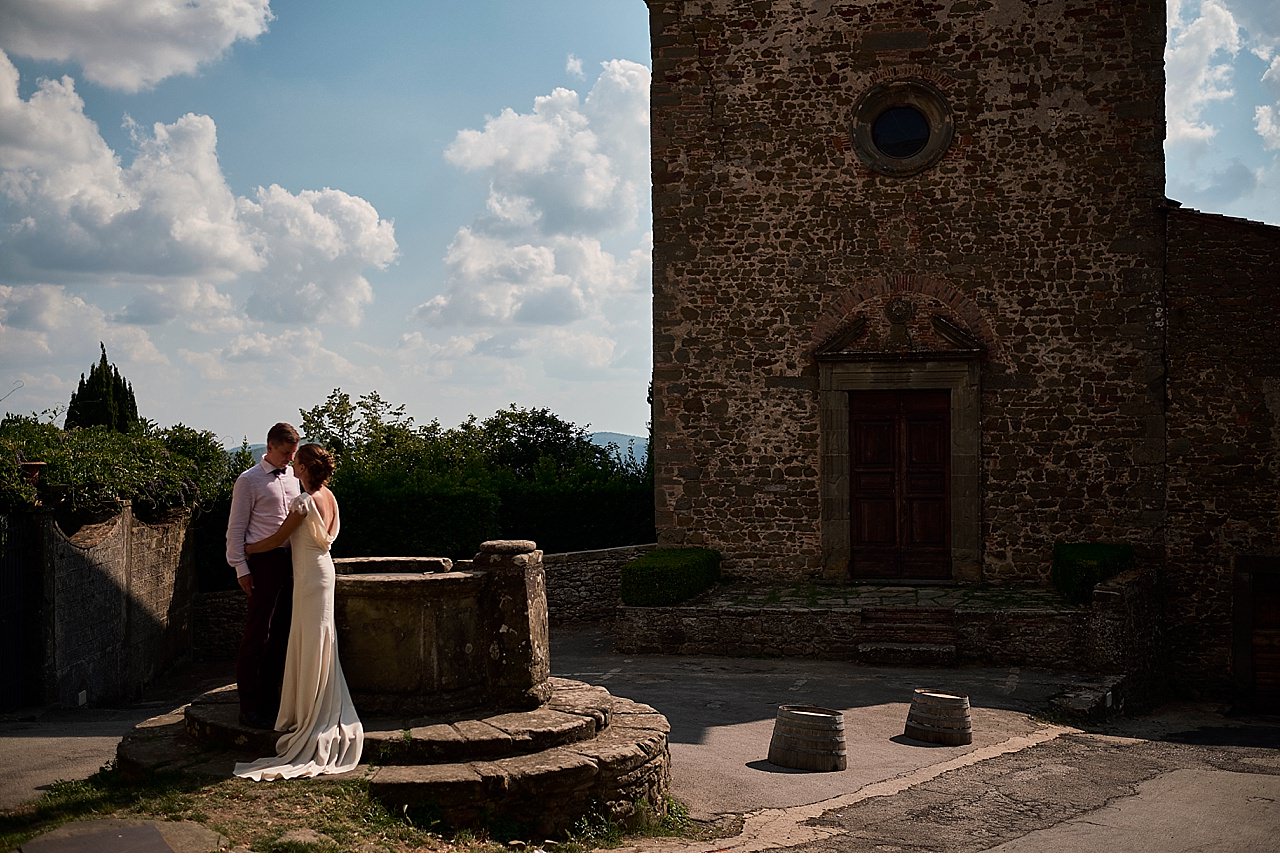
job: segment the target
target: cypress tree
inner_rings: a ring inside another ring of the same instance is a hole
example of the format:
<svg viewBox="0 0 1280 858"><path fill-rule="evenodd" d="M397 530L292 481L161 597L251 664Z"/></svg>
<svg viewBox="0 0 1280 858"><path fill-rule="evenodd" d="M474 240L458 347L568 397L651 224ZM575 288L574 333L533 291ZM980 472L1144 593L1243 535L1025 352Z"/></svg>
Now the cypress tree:
<svg viewBox="0 0 1280 858"><path fill-rule="evenodd" d="M120 432L127 432L139 421L134 393L131 384L126 381L115 366L108 361L104 343L100 342L101 354L100 360L91 368L87 377L82 374L77 390L72 394L64 423L66 428L97 426L105 426Z"/></svg>

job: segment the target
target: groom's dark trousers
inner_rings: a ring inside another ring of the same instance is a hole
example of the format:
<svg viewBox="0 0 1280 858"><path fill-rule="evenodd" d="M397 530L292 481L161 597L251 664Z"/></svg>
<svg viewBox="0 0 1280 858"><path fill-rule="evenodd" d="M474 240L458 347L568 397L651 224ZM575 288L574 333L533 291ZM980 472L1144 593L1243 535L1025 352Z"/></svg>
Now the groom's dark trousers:
<svg viewBox="0 0 1280 858"><path fill-rule="evenodd" d="M248 600L248 615L237 657L236 671L241 715L247 718L268 720L274 723L280 703L282 681L292 614L292 560L289 548L280 548L268 552L246 555L252 578L252 592Z"/></svg>

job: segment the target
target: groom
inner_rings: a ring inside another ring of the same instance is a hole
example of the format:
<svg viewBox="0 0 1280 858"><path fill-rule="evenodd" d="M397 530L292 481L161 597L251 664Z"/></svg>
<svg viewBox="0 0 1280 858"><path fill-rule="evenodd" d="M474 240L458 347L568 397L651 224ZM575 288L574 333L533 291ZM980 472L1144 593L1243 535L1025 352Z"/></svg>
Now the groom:
<svg viewBox="0 0 1280 858"><path fill-rule="evenodd" d="M236 571L239 584L248 596L248 615L237 657L236 671L240 703L240 724L261 729L273 729L278 709L292 613L292 560L288 544L271 551L246 556L245 545L273 535L288 515L290 503L302 490L290 466L300 440L299 432L290 424L281 422L273 426L267 434L267 451L260 463L241 473L234 484L226 538L226 560Z"/></svg>

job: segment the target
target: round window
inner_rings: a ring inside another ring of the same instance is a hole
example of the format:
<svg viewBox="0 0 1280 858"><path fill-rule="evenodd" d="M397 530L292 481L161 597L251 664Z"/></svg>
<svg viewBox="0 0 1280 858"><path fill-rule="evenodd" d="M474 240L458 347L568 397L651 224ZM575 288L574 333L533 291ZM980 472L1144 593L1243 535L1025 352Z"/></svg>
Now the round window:
<svg viewBox="0 0 1280 858"><path fill-rule="evenodd" d="M863 163L879 173L894 176L905 176L920 172L938 161L949 147L953 132L951 113L941 93L929 83L921 80L902 80L878 85L863 95L855 109L852 133L855 152Z"/></svg>
<svg viewBox="0 0 1280 858"><path fill-rule="evenodd" d="M919 153L928 144L930 133L929 123L925 115L913 107L905 105L890 107L882 112L873 120L871 130L873 143L878 151L890 158L909 158Z"/></svg>

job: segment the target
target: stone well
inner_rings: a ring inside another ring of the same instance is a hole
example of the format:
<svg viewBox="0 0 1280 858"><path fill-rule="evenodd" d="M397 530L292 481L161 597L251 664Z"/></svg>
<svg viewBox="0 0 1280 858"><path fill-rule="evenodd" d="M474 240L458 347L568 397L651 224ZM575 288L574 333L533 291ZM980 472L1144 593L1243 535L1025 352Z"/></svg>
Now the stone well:
<svg viewBox="0 0 1280 858"><path fill-rule="evenodd" d="M366 558L338 560L334 613L343 669L358 712L374 714L432 713L471 708L535 708L550 699L550 668L545 577L540 552L533 542L512 540L485 542L473 560L454 563L446 558Z"/></svg>
<svg viewBox="0 0 1280 858"><path fill-rule="evenodd" d="M442 558L363 558L337 561L335 613L343 671L366 732L360 769L339 777L364 779L371 795L396 812L436 819L453 828L490 828L557 837L590 810L623 823L645 807L660 809L670 783L669 722L655 709L583 682L551 676L545 580L541 553L531 541L484 542L474 560L455 562ZM186 769L230 778L234 762L270 755L280 734L239 725L237 688L233 684L204 694L174 712L141 723L122 739L117 751L117 768L124 776L142 779L156 772Z"/></svg>

